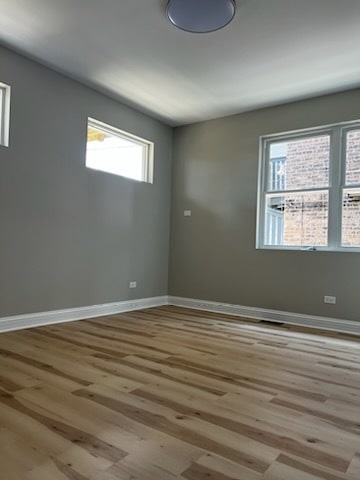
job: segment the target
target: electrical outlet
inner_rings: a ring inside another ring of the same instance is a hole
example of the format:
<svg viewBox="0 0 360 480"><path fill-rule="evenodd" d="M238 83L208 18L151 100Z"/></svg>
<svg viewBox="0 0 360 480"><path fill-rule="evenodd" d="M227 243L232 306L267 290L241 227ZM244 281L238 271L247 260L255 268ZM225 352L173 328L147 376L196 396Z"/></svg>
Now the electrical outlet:
<svg viewBox="0 0 360 480"><path fill-rule="evenodd" d="M129 288L132 289L137 287L137 283L136 281L132 281L130 282L129 283Z"/></svg>
<svg viewBox="0 0 360 480"><path fill-rule="evenodd" d="M336 304L336 297L334 296L324 296L324 303L331 304Z"/></svg>

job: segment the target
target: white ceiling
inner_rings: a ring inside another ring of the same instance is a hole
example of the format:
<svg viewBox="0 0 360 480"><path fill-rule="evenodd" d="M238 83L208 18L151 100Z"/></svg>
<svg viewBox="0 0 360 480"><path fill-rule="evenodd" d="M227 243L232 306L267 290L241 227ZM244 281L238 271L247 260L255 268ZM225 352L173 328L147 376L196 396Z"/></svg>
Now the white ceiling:
<svg viewBox="0 0 360 480"><path fill-rule="evenodd" d="M237 0L238 7L235 20L225 29L209 34L200 35L188 33L177 29L167 21L165 14L166 0L0 0L0 42L129 104L135 106L172 125L179 125L285 102L360 86L360 0Z"/></svg>

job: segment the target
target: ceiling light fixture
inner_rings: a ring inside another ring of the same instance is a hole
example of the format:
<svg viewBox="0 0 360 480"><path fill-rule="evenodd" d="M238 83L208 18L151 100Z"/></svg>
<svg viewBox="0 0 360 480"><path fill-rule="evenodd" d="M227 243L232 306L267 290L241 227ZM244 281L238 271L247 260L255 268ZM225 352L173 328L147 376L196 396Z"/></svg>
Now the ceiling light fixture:
<svg viewBox="0 0 360 480"><path fill-rule="evenodd" d="M209 33L221 29L230 23L235 16L236 8L235 0L169 0L167 4L166 13L171 23L182 30L193 33Z"/></svg>

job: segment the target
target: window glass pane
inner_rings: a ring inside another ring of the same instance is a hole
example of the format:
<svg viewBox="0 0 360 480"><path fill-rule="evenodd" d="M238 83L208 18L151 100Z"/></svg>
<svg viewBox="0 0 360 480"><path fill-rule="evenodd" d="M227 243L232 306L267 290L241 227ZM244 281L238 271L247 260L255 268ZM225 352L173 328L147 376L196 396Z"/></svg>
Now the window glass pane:
<svg viewBox="0 0 360 480"><path fill-rule="evenodd" d="M3 129L2 127L3 123L4 109L4 92L2 87L0 85L0 144L2 144L2 133L1 133Z"/></svg>
<svg viewBox="0 0 360 480"><path fill-rule="evenodd" d="M327 246L328 218L328 191L322 191L320 192L299 192L280 195L267 195L266 201L265 240L265 245L282 246Z"/></svg>
<svg viewBox="0 0 360 480"><path fill-rule="evenodd" d="M347 132L346 143L346 185L351 185L360 184L360 129L358 130L354 130Z"/></svg>
<svg viewBox="0 0 360 480"><path fill-rule="evenodd" d="M289 190L295 190L317 188L322 188L329 185L329 173L330 135L320 135L302 139L273 143L270 146L268 172L268 187L270 191Z"/></svg>
<svg viewBox="0 0 360 480"><path fill-rule="evenodd" d="M113 134L89 124L87 139L86 164L87 167L141 181L146 179L144 176L144 165L146 150L146 146L142 145L131 139L116 133Z"/></svg>
<svg viewBox="0 0 360 480"><path fill-rule="evenodd" d="M10 107L10 87L0 82L0 145L4 146L8 146L9 142L9 129Z"/></svg>
<svg viewBox="0 0 360 480"><path fill-rule="evenodd" d="M342 245L347 246L360 247L360 189L346 189L343 194L343 201L342 224Z"/></svg>

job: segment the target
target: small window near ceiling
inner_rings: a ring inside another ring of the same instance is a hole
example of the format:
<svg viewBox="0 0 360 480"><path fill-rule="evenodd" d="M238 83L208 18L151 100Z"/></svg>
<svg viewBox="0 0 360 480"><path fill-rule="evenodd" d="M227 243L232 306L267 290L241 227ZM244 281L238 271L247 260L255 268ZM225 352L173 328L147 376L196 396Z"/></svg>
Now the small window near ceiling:
<svg viewBox="0 0 360 480"><path fill-rule="evenodd" d="M153 159L154 143L96 120L88 118L87 142L86 157L86 167L138 181L152 183L153 181Z"/></svg>
<svg viewBox="0 0 360 480"><path fill-rule="evenodd" d="M0 83L0 145L7 147L9 144L9 131L10 109L10 88L7 84Z"/></svg>

